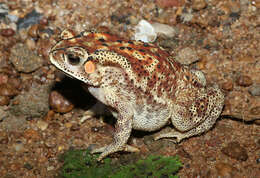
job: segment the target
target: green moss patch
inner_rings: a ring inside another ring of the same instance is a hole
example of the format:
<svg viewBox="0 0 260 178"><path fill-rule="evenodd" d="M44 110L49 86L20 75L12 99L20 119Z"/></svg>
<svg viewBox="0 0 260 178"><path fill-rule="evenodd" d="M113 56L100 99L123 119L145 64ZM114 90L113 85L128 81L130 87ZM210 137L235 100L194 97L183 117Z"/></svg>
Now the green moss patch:
<svg viewBox="0 0 260 178"><path fill-rule="evenodd" d="M135 177L135 178L150 177L169 177L173 178L178 177L177 174L178 170L183 166L177 156L173 157L156 156L152 155L149 156L145 159L140 159L134 163L121 166L116 166L111 163L111 158L105 158L102 164L96 160L99 155L94 155L90 154L88 150L69 150L60 156L60 160L63 161L63 165L60 171L60 176L66 178L122 178L122 177L126 178L130 178Z"/></svg>

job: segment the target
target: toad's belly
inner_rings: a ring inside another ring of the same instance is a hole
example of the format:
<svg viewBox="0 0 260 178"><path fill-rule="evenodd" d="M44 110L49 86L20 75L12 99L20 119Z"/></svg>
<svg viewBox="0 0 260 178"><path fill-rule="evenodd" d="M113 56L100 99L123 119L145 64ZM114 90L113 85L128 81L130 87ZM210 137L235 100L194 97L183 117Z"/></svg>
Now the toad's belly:
<svg viewBox="0 0 260 178"><path fill-rule="evenodd" d="M159 129L168 124L168 121L171 115L170 110L168 109L163 109L158 107L154 107L140 106L140 105L135 107L134 115L133 120L133 129L145 131L154 131Z"/></svg>

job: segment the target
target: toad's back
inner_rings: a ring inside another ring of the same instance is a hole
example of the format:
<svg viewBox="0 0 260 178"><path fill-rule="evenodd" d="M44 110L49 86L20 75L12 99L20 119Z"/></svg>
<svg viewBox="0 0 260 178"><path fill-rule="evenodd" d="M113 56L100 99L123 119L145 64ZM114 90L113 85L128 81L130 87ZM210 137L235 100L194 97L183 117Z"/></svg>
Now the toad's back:
<svg viewBox="0 0 260 178"><path fill-rule="evenodd" d="M131 88L131 91L136 90L134 94L149 97L149 102L156 102L165 103L167 99L175 100L175 92L183 87L204 87L205 83L204 76L195 75L188 70L187 67L184 67L177 62L170 56L168 52L152 44L138 41L125 40L114 35L103 33L84 32L80 35L76 36L72 39L64 40L60 44L58 43L55 48L74 47L78 47L86 49L88 53L88 57L100 64L99 65L119 68L125 73L125 80L128 84L127 88Z"/></svg>

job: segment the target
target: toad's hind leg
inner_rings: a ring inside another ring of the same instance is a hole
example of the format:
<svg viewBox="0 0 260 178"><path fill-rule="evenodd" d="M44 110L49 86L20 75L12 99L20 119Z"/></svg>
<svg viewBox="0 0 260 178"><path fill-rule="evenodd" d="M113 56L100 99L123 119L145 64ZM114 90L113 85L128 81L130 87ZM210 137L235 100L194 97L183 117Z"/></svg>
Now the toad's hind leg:
<svg viewBox="0 0 260 178"><path fill-rule="evenodd" d="M159 134L155 139L156 140L163 138L167 138L171 137L176 138L176 141L179 142L184 138L188 138L192 136L200 134L209 130L214 124L221 113L224 101L224 96L221 92L217 87L210 87L205 95L200 95L200 97L196 97L195 101L188 107L182 107L178 105L173 106L175 107L174 112L172 116L172 123L178 130L173 129L166 133ZM188 115L190 117L184 117Z"/></svg>
<svg viewBox="0 0 260 178"><path fill-rule="evenodd" d="M157 140L161 138L176 138L176 142L178 143L179 142L185 138L188 138L192 136L200 134L207 131L208 130L213 126L217 118L217 117L214 118L210 117L206 119L206 120L196 127L191 129L192 130L186 131L179 131L175 129L173 129L166 133L159 134L159 135L155 137L155 140Z"/></svg>

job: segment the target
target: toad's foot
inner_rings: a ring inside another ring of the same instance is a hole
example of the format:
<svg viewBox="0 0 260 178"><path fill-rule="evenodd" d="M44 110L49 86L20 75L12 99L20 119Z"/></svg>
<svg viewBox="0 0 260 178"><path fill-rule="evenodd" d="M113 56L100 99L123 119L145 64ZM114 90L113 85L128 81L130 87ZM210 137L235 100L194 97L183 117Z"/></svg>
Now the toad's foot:
<svg viewBox="0 0 260 178"><path fill-rule="evenodd" d="M155 136L154 140L158 140L162 138L175 138L177 139L173 142L178 143L185 138L189 137L186 133L182 133L177 131L173 129L172 130L166 133L162 133L156 136Z"/></svg>
<svg viewBox="0 0 260 178"><path fill-rule="evenodd" d="M101 161L103 158L112 153L120 151L133 152L139 152L139 149L129 145L126 145L122 147L117 146L117 145L112 144L107 146L106 146L92 150L91 152L92 154L95 153L101 153L99 152L103 153L99 156L98 161Z"/></svg>

